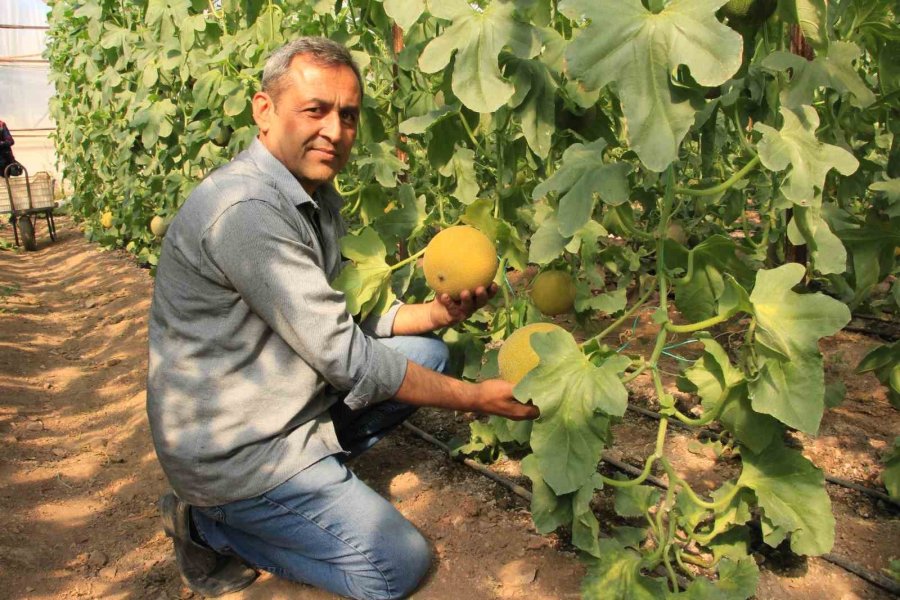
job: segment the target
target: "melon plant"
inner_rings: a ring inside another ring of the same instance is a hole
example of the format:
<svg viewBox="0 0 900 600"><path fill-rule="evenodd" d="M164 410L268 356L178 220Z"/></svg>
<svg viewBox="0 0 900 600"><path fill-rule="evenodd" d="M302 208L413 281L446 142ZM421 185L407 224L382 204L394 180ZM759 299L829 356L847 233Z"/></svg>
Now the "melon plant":
<svg viewBox="0 0 900 600"><path fill-rule="evenodd" d="M537 362L515 386L516 397L541 407L535 423L477 422L471 446L514 443L528 449L521 468L533 484L532 517L542 533L566 526L574 545L591 559L583 588L585 598L752 596L758 576L750 532L761 531L761 545L786 544L799 555L820 555L832 549L835 525L821 470L783 439L788 430L815 436L826 408L823 360L817 343L846 327L852 312L896 316L900 299L896 248L900 243L900 82L897 16L891 3L784 1L749 34L721 11L726 0L393 1L164 0L118 3L101 0L50 0L49 59L57 92L52 102L58 152L74 191L71 207L89 235L106 245L126 247L143 263L155 264L161 241L146 226L155 214L172 215L203 176L246 147L255 135L248 105L268 52L300 34L324 34L348 44L362 68L366 88L355 158L336 181L352 231L341 243L349 262L334 285L347 293L349 311L360 317L387 309L396 297L418 302L433 297L419 260L438 232L465 225L483 233L495 249L501 293L465 325L444 335L457 351L464 378L496 376L495 344L542 318L511 280L531 266L575 275L574 324L528 338ZM646 377L662 414L656 442L638 477L619 479L598 473L598 461L615 442L609 425L625 413L630 381ZM721 428L737 474L712 493L695 490L676 471L666 453L666 434L673 421ZM606 536L590 503L599 488L615 489L617 513L641 526ZM644 354L616 339L621 329L643 315L655 329L652 348ZM661 363L674 345L687 342L688 359L675 366ZM645 484L654 470L668 475L669 490L662 494ZM677 403L664 372L673 369L688 403ZM118 226L105 230L92 226L107 209ZM869 361L887 386L895 383L894 371ZM798 55L793 41L802 40L812 57ZM677 590L682 573L693 578L686 590Z"/></svg>

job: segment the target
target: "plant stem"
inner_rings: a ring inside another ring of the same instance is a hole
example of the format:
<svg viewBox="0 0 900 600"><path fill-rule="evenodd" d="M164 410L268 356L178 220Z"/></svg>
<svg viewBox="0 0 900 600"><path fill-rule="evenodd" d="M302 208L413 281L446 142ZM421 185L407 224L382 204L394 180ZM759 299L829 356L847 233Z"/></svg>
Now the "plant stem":
<svg viewBox="0 0 900 600"><path fill-rule="evenodd" d="M634 487L643 483L650 474L653 464L663 456L663 449L668 423L668 418L661 419L657 435L655 450L653 454L646 459L644 468L641 473L636 479L630 480L619 480L601 476L604 483L613 487L622 488Z"/></svg>
<svg viewBox="0 0 900 600"><path fill-rule="evenodd" d="M475 147L482 155L486 154L480 143L479 143L465 117L463 112L457 113L464 128L470 139Z"/></svg>
<svg viewBox="0 0 900 600"><path fill-rule="evenodd" d="M665 328L666 330L673 333L690 333L705 330L717 324L727 321L729 317L724 315L720 315L695 323L680 325L676 325L666 321Z"/></svg>
<svg viewBox="0 0 900 600"><path fill-rule="evenodd" d="M591 341L600 341L620 326L638 310L642 306L646 303L653 291L652 281L649 289L639 298L633 306L606 328L596 335L582 343L579 347L583 347Z"/></svg>
<svg viewBox="0 0 900 600"><path fill-rule="evenodd" d="M700 189L679 187L675 189L676 193L696 196L714 196L726 191L743 178L759 165L760 161L760 157L756 155L741 169L735 173L727 180L713 187Z"/></svg>
<svg viewBox="0 0 900 600"><path fill-rule="evenodd" d="M416 260L425 253L425 247L419 251L391 266L389 270L394 271L402 267L411 262Z"/></svg>
<svg viewBox="0 0 900 600"><path fill-rule="evenodd" d="M704 412L702 416L698 418L693 418L689 417L678 410L674 409L674 416L682 423L692 426L703 426L716 419L720 415L731 388L730 386L723 389L713 408Z"/></svg>

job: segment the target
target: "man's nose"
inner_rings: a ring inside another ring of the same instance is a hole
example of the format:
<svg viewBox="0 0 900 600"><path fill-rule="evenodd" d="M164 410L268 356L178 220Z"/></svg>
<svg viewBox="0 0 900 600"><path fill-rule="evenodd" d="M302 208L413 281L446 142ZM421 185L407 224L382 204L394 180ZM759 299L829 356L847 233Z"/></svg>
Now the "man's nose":
<svg viewBox="0 0 900 600"><path fill-rule="evenodd" d="M321 121L322 125L320 130L320 134L327 139L332 140L339 139L342 129L342 125L339 113L338 111L332 111Z"/></svg>

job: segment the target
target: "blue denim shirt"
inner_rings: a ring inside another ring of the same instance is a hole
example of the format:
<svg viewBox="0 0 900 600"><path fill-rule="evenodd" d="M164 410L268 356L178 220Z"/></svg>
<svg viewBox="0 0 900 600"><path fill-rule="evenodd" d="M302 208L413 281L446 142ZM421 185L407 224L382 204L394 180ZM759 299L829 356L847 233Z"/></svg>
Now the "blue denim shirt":
<svg viewBox="0 0 900 600"><path fill-rule="evenodd" d="M346 232L339 211L343 200L330 185L322 185L311 198L281 162L257 140L230 163L210 174L190 195L167 231L158 265L149 322L148 416L157 456L175 492L186 502L200 506L217 505L262 494L325 456L341 452L328 409L342 391L349 406L359 408L393 397L405 376L406 358L372 338L389 336L399 304L358 326L347 311L344 296L329 285L342 268L338 239ZM321 242L300 205L313 202L320 219Z"/></svg>

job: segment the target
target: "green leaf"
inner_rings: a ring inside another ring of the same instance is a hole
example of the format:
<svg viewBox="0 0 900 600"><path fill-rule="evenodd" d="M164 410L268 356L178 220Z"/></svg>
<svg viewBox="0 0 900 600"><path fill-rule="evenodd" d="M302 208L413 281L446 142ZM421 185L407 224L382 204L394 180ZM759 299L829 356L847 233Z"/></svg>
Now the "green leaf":
<svg viewBox="0 0 900 600"><path fill-rule="evenodd" d="M733 496L727 505L715 511L713 525L706 535L718 539L729 531L746 523L752 518L751 505L754 496L750 491L742 489ZM720 501L724 498L731 495L737 483L728 481L711 494L714 501Z"/></svg>
<svg viewBox="0 0 900 600"><path fill-rule="evenodd" d="M676 594L670 594L666 596L667 600L745 600L755 595L759 577L759 569L752 557L744 557L736 561L723 557L718 566L718 580L714 582L703 577L698 577L692 581L684 592Z"/></svg>
<svg viewBox="0 0 900 600"><path fill-rule="evenodd" d="M555 96L557 86L547 67L543 63L533 60L510 59L509 64L512 70L511 77L516 89L516 93L511 101L516 114L521 122L522 130L529 147L538 157L546 159L551 149L552 135L555 130ZM522 98L517 98L520 90L527 90Z"/></svg>
<svg viewBox="0 0 900 600"><path fill-rule="evenodd" d="M384 187L392 188L397 186L397 177L399 173L408 169L408 165L395 155L395 147L389 142L385 141L377 144L369 144L366 148L368 155L360 158L356 161L358 166L362 167L369 166L374 172L375 179Z"/></svg>
<svg viewBox="0 0 900 600"><path fill-rule="evenodd" d="M620 205L628 200L630 191L628 176L632 169L631 165L624 163L605 164L602 157L606 144L605 140L599 140L587 145L577 143L568 147L563 154L561 166L551 177L537 186L532 193L532 198L537 200L552 192L560 193L560 200L558 212L559 224L559 233L564 237L571 237L591 219L597 197L612 206Z"/></svg>
<svg viewBox="0 0 900 600"><path fill-rule="evenodd" d="M423 134L434 125L444 120L459 115L459 105L455 104L448 104L422 115L407 119L399 124L399 132L403 134Z"/></svg>
<svg viewBox="0 0 900 600"><path fill-rule="evenodd" d="M765 360L758 379L749 384L753 409L773 416L787 425L813 435L817 432L824 409L824 375L818 345L819 338L832 335L849 323L850 313L846 305L821 293L801 295L791 290L804 277L805 269L797 263L790 263L772 270L760 270L757 274L757 282L750 297L757 323L755 342L757 353Z"/></svg>
<svg viewBox="0 0 900 600"><path fill-rule="evenodd" d="M827 0L782 0L779 4L779 11L788 22L795 23L799 25L804 37L812 45L816 52L820 52L827 48L831 36L827 13Z"/></svg>
<svg viewBox="0 0 900 600"><path fill-rule="evenodd" d="M833 233L825 220L815 214L814 209L802 207L796 207L793 218L788 225L788 239L795 245L809 245L810 257L815 269L822 274L833 274L845 272L847 267L847 252L840 238Z"/></svg>
<svg viewBox="0 0 900 600"><path fill-rule="evenodd" d="M192 95L195 104L194 109L195 114L203 109L210 108L218 105L218 90L223 82L223 76L220 70L215 69L206 72L198 77L195 83L192 91Z"/></svg>
<svg viewBox="0 0 900 600"><path fill-rule="evenodd" d="M383 4L386 14L394 20L404 31L408 31L416 22L425 10L425 0L384 0Z"/></svg>
<svg viewBox="0 0 900 600"><path fill-rule="evenodd" d="M725 399L725 404L719 416L719 420L725 429L732 433L739 442L754 452L761 452L773 442L782 433L784 428L779 421L767 414L762 414L756 411L746 384L741 384L730 389Z"/></svg>
<svg viewBox="0 0 900 600"><path fill-rule="evenodd" d="M641 573L642 556L633 550L627 549L615 540L606 538L599 541L600 556L598 561L589 564L587 575L583 581L581 591L583 600L658 600L666 596L667 588L665 580L660 578L649 578Z"/></svg>
<svg viewBox="0 0 900 600"><path fill-rule="evenodd" d="M387 239L383 240L390 246L394 246L399 240L406 240L418 232L424 227L427 214L426 209L426 200L424 194L416 198L414 188L408 184L402 184L398 190L398 206L380 216L373 222L373 226Z"/></svg>
<svg viewBox="0 0 900 600"><path fill-rule="evenodd" d="M608 315L613 315L624 310L627 305L627 288L623 286L611 292L603 293L595 296L591 294L588 288L585 293L580 291L585 288L579 283L579 293L576 297L576 302L575 307L577 312L582 312L590 310L599 311Z"/></svg>
<svg viewBox="0 0 900 600"><path fill-rule="evenodd" d="M728 557L736 560L740 560L748 555L751 544L750 529L746 526L737 526L730 529L726 532L717 536L707 545L713 553L715 559L720 559L724 557ZM747 491L748 495L752 496L752 492Z"/></svg>
<svg viewBox="0 0 900 600"><path fill-rule="evenodd" d="M385 246L374 229L366 227L356 235L350 234L341 239L340 243L342 255L354 262L345 266L331 286L345 294L348 313L359 316L364 320L380 302L386 296L393 298L393 293L390 288L391 276L391 268L385 262Z"/></svg>
<svg viewBox="0 0 900 600"><path fill-rule="evenodd" d="M826 87L835 90L842 94L849 94L853 105L859 108L866 108L875 102L875 95L865 84L857 72L852 63L860 58L861 54L859 47L850 42L834 42L829 45L826 55L817 55L813 61L808 61L803 57L792 53L779 51L769 55L760 63L763 67L777 71L785 71L790 70L792 74L790 82L781 93L781 102L786 108L797 109L804 105L813 105L817 88Z"/></svg>
<svg viewBox="0 0 900 600"><path fill-rule="evenodd" d="M444 69L449 63L453 53L457 52L452 78L452 90L467 108L480 113L492 113L505 104L514 93L514 86L503 79L498 64L498 57L503 47L509 47L515 55L524 58L531 58L539 54L540 40L536 29L514 17L515 7L513 2L493 1L483 11L461 0L428 0L429 11L435 16L452 20L452 24L443 31L440 36L430 41L419 58L419 66L424 73L435 73Z"/></svg>
<svg viewBox="0 0 900 600"><path fill-rule="evenodd" d="M563 237L559 232L559 222L555 216L548 216L531 237L529 251L528 262L540 264L546 264L558 257L562 253L569 241L569 238Z"/></svg>
<svg viewBox="0 0 900 600"><path fill-rule="evenodd" d="M603 479L598 473L594 473L587 484L583 486L571 495L572 511L574 516L571 527L572 531L572 544L593 557L600 557L599 534L599 524L591 506L595 491L603 487Z"/></svg>
<svg viewBox="0 0 900 600"><path fill-rule="evenodd" d="M752 270L743 263L736 254L737 246L733 239L720 235L713 235L691 249L688 255L688 264L685 276L675 281L676 305L679 310L688 321L700 321L716 315L719 311L719 304L727 289L728 274L738 280L733 282L736 286L748 288L752 278ZM740 311L744 308L739 301L730 307ZM737 290L733 290L737 295L741 294Z"/></svg>
<svg viewBox="0 0 900 600"><path fill-rule="evenodd" d="M742 37L717 20L714 12L725 2L721 0L673 0L656 14L644 8L640 0L563 0L559 9L572 17L584 16L591 20L590 24L575 35L566 52L569 72L591 89L599 89L611 83L616 83L628 128L628 141L645 165L653 171L663 171L677 156L681 142L693 123L695 111L689 91L672 83L670 74L683 65L688 66L692 78L702 86L713 87L725 83L741 65Z"/></svg>
<svg viewBox="0 0 900 600"><path fill-rule="evenodd" d="M798 112L782 107L781 112L784 122L780 131L761 123L755 123L754 129L762 133L763 138L758 145L759 155L763 165L770 170L779 171L792 167L781 190L787 199L801 206L812 206L818 192L823 189L827 172L833 168L844 175L852 175L857 169L860 163L851 153L840 147L823 143L816 139L815 132L819 125L819 115L813 107L803 105Z"/></svg>
<svg viewBox="0 0 900 600"><path fill-rule="evenodd" d="M164 138L169 136L173 130L172 120L178 110L169 98L152 103L145 104L135 112L130 124L141 131L142 142L145 148L149 148L155 145L160 137Z"/></svg>
<svg viewBox="0 0 900 600"><path fill-rule="evenodd" d="M646 485L639 485L625 488L620 487L615 489L615 502L614 506L616 513L620 516L628 518L636 518L643 517L649 512L650 508L654 506L659 502L660 496L660 491L653 487Z"/></svg>
<svg viewBox="0 0 900 600"><path fill-rule="evenodd" d="M835 521L831 511L831 503L824 487L824 474L797 451L787 448L780 444L772 444L763 452L757 454L747 451L742 453L743 471L737 484L753 489L756 494L758 504L774 528L791 534L791 548L795 553L807 555L820 555L830 551L833 545Z"/></svg>
<svg viewBox="0 0 900 600"><path fill-rule="evenodd" d="M531 345L540 358L539 364L524 377L514 389L515 396L523 402L531 400L541 409L541 415L533 425L531 445L539 461L545 479L557 494L569 493L581 487L596 469L604 443L608 436L609 422L605 415L623 416L627 403L627 392L618 375L630 365L629 358L617 355L609 358L597 368L583 354L571 334L564 331L532 334Z"/></svg>
<svg viewBox="0 0 900 600"><path fill-rule="evenodd" d="M704 353L684 373L686 379L693 385L701 399L705 408L711 408L717 404L726 388L736 387L744 378L743 373L732 365L727 353L718 342L707 334L699 334L697 337L704 347Z"/></svg>
<svg viewBox="0 0 900 600"><path fill-rule="evenodd" d="M458 146L451 160L445 165L439 169L440 174L446 177L455 177L456 185L451 195L466 205L472 204L477 198L479 187L474 165L475 159L475 151L463 146Z"/></svg>
<svg viewBox="0 0 900 600"><path fill-rule="evenodd" d="M541 468L535 455L531 454L521 460L520 466L523 474L527 476L532 482L532 497L531 508L532 518L538 532L545 534L553 531L563 525L568 525L573 519L571 501L566 501L566 495L558 496L548 484L544 481Z"/></svg>
<svg viewBox="0 0 900 600"><path fill-rule="evenodd" d="M488 421L494 429L495 434L498 440L502 443L509 443L514 442L523 445L529 442L533 425L532 421L514 421L496 416L491 416Z"/></svg>
<svg viewBox="0 0 900 600"><path fill-rule="evenodd" d="M889 399L893 406L900 409L900 340L890 344L882 345L869 352L861 361L857 367L856 372L861 373L872 371L881 383L888 388Z"/></svg>
<svg viewBox="0 0 900 600"><path fill-rule="evenodd" d="M101 47L105 49L121 49L133 43L132 39L134 36L130 30L110 23L104 23L103 28L103 32L100 43Z"/></svg>

